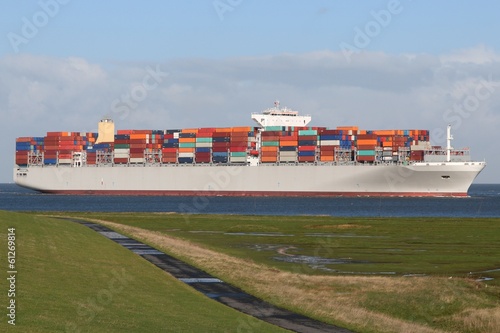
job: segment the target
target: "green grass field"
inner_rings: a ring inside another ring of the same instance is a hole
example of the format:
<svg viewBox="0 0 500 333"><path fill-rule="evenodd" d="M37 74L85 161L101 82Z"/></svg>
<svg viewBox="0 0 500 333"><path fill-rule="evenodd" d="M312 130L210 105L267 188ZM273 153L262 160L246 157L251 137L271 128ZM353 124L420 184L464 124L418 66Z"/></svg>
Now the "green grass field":
<svg viewBox="0 0 500 333"><path fill-rule="evenodd" d="M199 215L125 214L107 214L99 213L86 216L99 218L162 233L196 242L214 250L285 270L310 274L387 274L394 275L417 274L476 278L485 277L495 278L487 284L500 286L500 219L407 218L341 218L304 216L298 217L211 215ZM347 264L337 263L315 265L313 259L307 257L346 259Z"/></svg>
<svg viewBox="0 0 500 333"><path fill-rule="evenodd" d="M78 224L41 216L0 211L0 249L1 267L0 300L3 309L0 332L231 332L252 330L270 332L285 332L278 328L235 311L205 297L126 249L91 230ZM15 328L7 323L8 286L7 281L7 228L16 228L16 315Z"/></svg>
<svg viewBox="0 0 500 333"><path fill-rule="evenodd" d="M71 215L117 222L111 227L183 259L266 300L312 317L362 332L498 332L500 327L500 255L500 219L396 218L343 218L304 216L296 217L122 213L101 213L89 214L67 213ZM320 258L339 259L343 263L321 262ZM476 280L488 276L494 280L480 282Z"/></svg>

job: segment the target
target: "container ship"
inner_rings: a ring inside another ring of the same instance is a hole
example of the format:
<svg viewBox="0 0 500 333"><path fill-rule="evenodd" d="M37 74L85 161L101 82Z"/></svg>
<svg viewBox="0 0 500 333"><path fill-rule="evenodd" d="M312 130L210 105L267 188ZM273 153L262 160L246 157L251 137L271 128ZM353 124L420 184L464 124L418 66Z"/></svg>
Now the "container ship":
<svg viewBox="0 0 500 333"><path fill-rule="evenodd" d="M16 139L16 152L13 176L16 184L45 193L103 195L186 195L209 196L466 196L470 185L486 164L472 161L469 148L455 149L451 147L451 130L448 126L446 147L431 145L428 130L363 130L353 125L333 128L308 126L312 116L300 114L276 103L273 107L250 116L258 125L241 127L172 129L162 130L119 130L115 132L114 123L111 119L102 119L98 125L98 132L47 132L44 137L20 137Z"/></svg>

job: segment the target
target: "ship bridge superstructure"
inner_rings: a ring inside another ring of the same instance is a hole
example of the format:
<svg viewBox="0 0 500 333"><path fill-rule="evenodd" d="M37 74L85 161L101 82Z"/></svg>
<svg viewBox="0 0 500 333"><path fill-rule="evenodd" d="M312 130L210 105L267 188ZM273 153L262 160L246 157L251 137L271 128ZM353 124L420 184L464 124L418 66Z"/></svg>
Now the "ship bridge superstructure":
<svg viewBox="0 0 500 333"><path fill-rule="evenodd" d="M262 127L271 126L299 126L306 127L312 119L311 115L300 116L298 111L292 110L286 107L280 107L279 101L274 101L274 107L267 109L260 113L252 113L251 118L256 122Z"/></svg>

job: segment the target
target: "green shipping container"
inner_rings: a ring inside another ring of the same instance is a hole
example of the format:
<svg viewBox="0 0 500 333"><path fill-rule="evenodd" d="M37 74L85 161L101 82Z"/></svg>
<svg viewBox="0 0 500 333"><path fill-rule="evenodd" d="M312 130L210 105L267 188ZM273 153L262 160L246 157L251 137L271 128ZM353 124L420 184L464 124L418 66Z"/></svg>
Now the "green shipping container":
<svg viewBox="0 0 500 333"><path fill-rule="evenodd" d="M265 131L283 131L284 129L284 127L282 126L265 126Z"/></svg>
<svg viewBox="0 0 500 333"><path fill-rule="evenodd" d="M279 146L279 141L263 141L262 144L262 146Z"/></svg>
<svg viewBox="0 0 500 333"><path fill-rule="evenodd" d="M375 154L375 150L358 150L357 153L358 156L374 156Z"/></svg>
<svg viewBox="0 0 500 333"><path fill-rule="evenodd" d="M192 142L180 142L179 144L179 148L195 148L195 144L194 142L190 143Z"/></svg>
<svg viewBox="0 0 500 333"><path fill-rule="evenodd" d="M130 144L115 144L114 147L116 149L126 149L130 148Z"/></svg>
<svg viewBox="0 0 500 333"><path fill-rule="evenodd" d="M298 133L299 136L304 135L317 135L317 130L299 130Z"/></svg>
<svg viewBox="0 0 500 333"><path fill-rule="evenodd" d="M196 142L205 143L210 143L212 142L212 138L210 137L206 138L208 137L199 137L201 138L196 138Z"/></svg>
<svg viewBox="0 0 500 333"><path fill-rule="evenodd" d="M247 155L247 153L245 152L231 152L230 155L232 157L246 157Z"/></svg>

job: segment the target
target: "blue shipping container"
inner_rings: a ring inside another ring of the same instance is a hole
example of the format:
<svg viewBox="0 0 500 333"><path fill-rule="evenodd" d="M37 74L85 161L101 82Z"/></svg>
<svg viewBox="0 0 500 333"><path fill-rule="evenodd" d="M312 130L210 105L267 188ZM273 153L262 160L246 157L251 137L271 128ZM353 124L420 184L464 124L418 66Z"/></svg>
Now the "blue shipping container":
<svg viewBox="0 0 500 333"><path fill-rule="evenodd" d="M315 152L313 151L299 151L298 154L299 158L301 156L315 156Z"/></svg>

